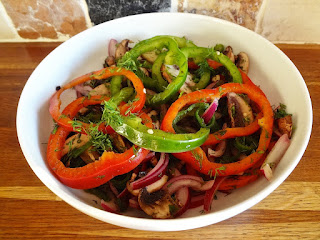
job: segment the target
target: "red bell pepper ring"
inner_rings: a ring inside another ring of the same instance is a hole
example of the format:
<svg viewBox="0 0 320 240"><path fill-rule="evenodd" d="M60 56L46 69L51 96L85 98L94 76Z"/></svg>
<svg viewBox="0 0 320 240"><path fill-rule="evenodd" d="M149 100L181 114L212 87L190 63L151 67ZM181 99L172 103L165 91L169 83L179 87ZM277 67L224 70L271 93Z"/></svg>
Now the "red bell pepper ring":
<svg viewBox="0 0 320 240"><path fill-rule="evenodd" d="M47 150L47 161L50 168L62 183L70 187L78 189L87 189L97 187L107 182L114 177L128 172L134 169L142 162L149 152L148 150L134 146L122 153L118 153L105 151L97 161L88 164L82 167L74 168L67 168L61 161L62 150L66 139L70 132L70 131L60 126L55 132L50 135ZM68 115L73 118L77 112L77 108L73 105L69 105L64 109L63 114ZM141 117L146 126L152 128L153 126L151 118L145 113L143 112L138 116ZM96 99L102 96L93 96L93 99L84 99L82 104L87 105Z"/></svg>
<svg viewBox="0 0 320 240"><path fill-rule="evenodd" d="M255 90L262 94L262 95L266 97L265 93L259 88L261 87L259 87L253 83L251 79L249 78L247 74L243 72L240 68L238 68L241 74L242 79L244 84L250 85L251 86L255 88Z"/></svg>
<svg viewBox="0 0 320 240"><path fill-rule="evenodd" d="M78 168L67 168L61 161L61 150L63 147L66 138L70 132L62 127L59 127L55 134L51 135L49 139L47 151L47 161L50 168L62 183L72 188L81 189L87 189L97 187L107 182L114 177L129 172L141 163L150 150L148 150L141 148L136 152L131 148L123 153L120 154L112 152L104 152L99 160Z"/></svg>
<svg viewBox="0 0 320 240"><path fill-rule="evenodd" d="M216 69L224 65L220 63L211 59L207 59L208 64L211 68ZM199 67L196 63L192 61L188 61L188 67L189 69L193 69L195 70L199 68Z"/></svg>
<svg viewBox="0 0 320 240"><path fill-rule="evenodd" d="M260 108L263 115L258 121L261 131L259 143L257 150L245 158L239 161L233 163L223 164L209 161L204 151L199 147L191 151L172 154L176 157L190 164L193 168L202 173L210 175L218 171L220 176L236 175L237 174L243 172L254 165L262 156L267 149L272 135L273 123L273 111L267 98L263 95L253 86L247 84L231 83L227 83L215 89L206 89L193 92L182 96L171 105L166 114L162 122L161 129L165 131L174 133L175 131L172 124L179 111L185 106L200 102L211 102L216 99L224 96L229 92L242 93L247 94L249 98L255 102ZM228 129L218 131L218 137L228 133ZM244 132L243 134L248 135Z"/></svg>
<svg viewBox="0 0 320 240"><path fill-rule="evenodd" d="M211 59L207 59L208 64L211 68L216 69L224 65L220 63Z"/></svg>
<svg viewBox="0 0 320 240"><path fill-rule="evenodd" d="M199 67L196 63L192 61L188 61L188 68L190 69L194 69L195 70L199 68Z"/></svg>
<svg viewBox="0 0 320 240"><path fill-rule="evenodd" d="M77 121L77 130L72 124L72 120L71 120L79 111L81 109L88 106L93 105L101 104L103 101L107 101L111 98L107 96L98 95L94 95L96 96L91 96L90 99L84 96L76 99L68 105L66 107L63 112L68 114L61 114L59 118L60 118L58 124L63 127L67 130L71 132L74 131L80 132L86 134L86 129L90 126L88 125L90 124L79 121ZM105 133L110 133L114 132L112 128L108 126L106 128L103 122L99 127L99 130L104 132ZM95 126L95 124L92 125Z"/></svg>
<svg viewBox="0 0 320 240"><path fill-rule="evenodd" d="M257 131L258 131L260 127L258 123L258 119L262 118L262 113L260 112L252 123L245 127L228 128L226 129L226 133L222 136L217 132L209 135L208 139L207 139L203 145L213 145L218 143L225 139L238 137L252 134ZM251 81L251 80L240 68L239 70L240 72L242 77L243 83L252 86L255 90L261 94L266 97L263 91Z"/></svg>
<svg viewBox="0 0 320 240"><path fill-rule="evenodd" d="M146 96L143 84L141 80L132 72L123 68L113 67L109 67L90 73L86 74L75 79L68 83L62 87L51 97L50 102L49 111L52 117L58 124L58 125L62 126L71 131L73 130L72 122L71 118L65 115L60 113L60 107L61 103L60 96L62 92L84 82L91 80L100 80L108 78L112 76L122 75L125 76L132 82L136 92L136 97L134 98L138 101L135 101L131 104L126 104L121 108L121 112L125 113L129 108L131 113L135 113L140 111L143 107L145 103ZM81 124L86 125L85 123L79 122Z"/></svg>
<svg viewBox="0 0 320 240"><path fill-rule="evenodd" d="M266 157L266 152L259 161L251 168L245 171L243 175L240 175L230 176L221 183L218 190L225 191L233 190L247 185L252 182L256 180L261 174L260 168Z"/></svg>

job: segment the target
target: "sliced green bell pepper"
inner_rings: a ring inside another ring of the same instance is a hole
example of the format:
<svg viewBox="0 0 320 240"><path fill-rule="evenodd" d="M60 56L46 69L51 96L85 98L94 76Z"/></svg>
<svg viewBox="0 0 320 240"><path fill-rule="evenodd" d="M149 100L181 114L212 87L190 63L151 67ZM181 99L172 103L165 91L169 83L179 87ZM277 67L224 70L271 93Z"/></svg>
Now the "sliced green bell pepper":
<svg viewBox="0 0 320 240"><path fill-rule="evenodd" d="M131 142L139 147L157 152L163 152L172 153L185 152L196 148L200 146L204 143L208 136L210 131L209 129L201 128L198 132L194 133L178 134L169 133L161 130L149 128L142 124L142 119L132 114L128 116L122 116L119 111L116 110L114 106L108 102L104 102L104 110L103 114L102 119L106 124L111 126L117 133L127 138Z"/></svg>
<svg viewBox="0 0 320 240"><path fill-rule="evenodd" d="M179 50L178 43L174 39L174 37L166 36L159 36L142 41L138 43L118 61L117 66L126 68L132 70L137 71L137 67L136 60L141 54L152 51L156 49L161 50L166 47L168 50L164 60L165 64L171 65L176 64L179 68L179 73L177 77L165 88L163 92L147 97L147 104L151 105L155 105L165 103L171 99L174 95L181 88L185 81L187 76L188 70L188 66L187 59L183 53Z"/></svg>
<svg viewBox="0 0 320 240"><path fill-rule="evenodd" d="M241 74L236 65L226 56L222 53L218 51L216 51L210 48L198 47L186 47L181 49L184 55L188 58L195 58L199 61L203 61L205 59L209 58L214 60L220 63L226 67L232 77L234 83L242 83L242 79Z"/></svg>

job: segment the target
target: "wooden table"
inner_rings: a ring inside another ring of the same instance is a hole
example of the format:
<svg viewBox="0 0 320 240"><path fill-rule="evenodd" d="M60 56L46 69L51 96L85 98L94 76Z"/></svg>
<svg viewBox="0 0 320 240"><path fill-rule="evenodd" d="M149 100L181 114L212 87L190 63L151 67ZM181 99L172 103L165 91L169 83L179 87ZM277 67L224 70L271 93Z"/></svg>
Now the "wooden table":
<svg viewBox="0 0 320 240"><path fill-rule="evenodd" d="M149 232L126 229L108 224L87 216L67 204L46 188L29 167L20 149L16 134L16 127L15 122L16 110L20 94L29 76L42 59L56 47L59 43L1 43L0 48L0 107L2 114L0 114L0 137L1 151L0 184L0 239L140 239L239 239L243 237L253 239L320 239L320 176L319 172L320 158L319 154L320 135L320 46L312 45L279 45L300 70L310 91L314 112L314 120L312 136L308 147L298 166L283 184L264 200L245 212L225 221L209 226L198 229L178 232Z"/></svg>

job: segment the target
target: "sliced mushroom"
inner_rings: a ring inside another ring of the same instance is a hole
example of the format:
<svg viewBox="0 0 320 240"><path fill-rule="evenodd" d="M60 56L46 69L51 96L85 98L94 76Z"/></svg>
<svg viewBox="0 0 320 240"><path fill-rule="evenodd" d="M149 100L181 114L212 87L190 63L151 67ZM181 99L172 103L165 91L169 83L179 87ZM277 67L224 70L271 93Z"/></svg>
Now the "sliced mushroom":
<svg viewBox="0 0 320 240"><path fill-rule="evenodd" d="M115 66L114 65L116 64L115 59L115 57L113 56L108 56L105 60L105 67Z"/></svg>
<svg viewBox="0 0 320 240"><path fill-rule="evenodd" d="M243 127L248 125L253 122L254 118L251 107L250 106L242 97L237 94L232 92L227 94L228 111L231 121L231 126L234 127Z"/></svg>
<svg viewBox="0 0 320 240"><path fill-rule="evenodd" d="M120 135L116 133L113 133L109 135L111 139L113 145L116 150L122 153L126 151L127 149L126 145L121 135Z"/></svg>
<svg viewBox="0 0 320 240"><path fill-rule="evenodd" d="M249 58L247 54L243 52L240 52L237 56L236 64L238 68L239 68L244 72L247 74L249 70Z"/></svg>
<svg viewBox="0 0 320 240"><path fill-rule="evenodd" d="M158 58L158 54L157 54L156 50L148 52L142 54L141 56L146 60L151 63L154 63L157 58Z"/></svg>
<svg viewBox="0 0 320 240"><path fill-rule="evenodd" d="M233 53L233 50L231 46L227 46L224 51L223 54L227 56L234 64L235 62L235 57Z"/></svg>
<svg viewBox="0 0 320 240"><path fill-rule="evenodd" d="M130 41L131 40L125 39L123 40L122 40L120 44L119 43L116 49L115 56L116 61L117 60L120 59L129 49L128 45Z"/></svg>
<svg viewBox="0 0 320 240"><path fill-rule="evenodd" d="M147 76L149 76L150 75L147 69L142 67L140 67L140 70Z"/></svg>
<svg viewBox="0 0 320 240"><path fill-rule="evenodd" d="M291 115L287 115L287 116L280 118L276 120L277 126L281 134L287 134L289 138L291 138L292 132L292 117Z"/></svg>
<svg viewBox="0 0 320 240"><path fill-rule="evenodd" d="M172 80L172 76L174 77L178 76L179 72L180 71L173 66L171 65L162 65L161 69L163 77L170 83L174 80ZM192 75L188 74L186 79L184 83L180 89L179 92L183 92L188 93L192 92L191 88L195 85L195 83L192 79Z"/></svg>
<svg viewBox="0 0 320 240"><path fill-rule="evenodd" d="M63 156L68 153L71 149L79 148L85 145L90 139L90 137L88 135L79 133L68 138L65 142L62 152L62 156Z"/></svg>
<svg viewBox="0 0 320 240"><path fill-rule="evenodd" d="M216 75L212 77L211 80L212 82L216 83L221 79L220 75Z"/></svg>
<svg viewBox="0 0 320 240"><path fill-rule="evenodd" d="M94 152L92 147L91 147L87 149L86 149L80 156L83 161L88 164L89 163L91 163L97 160L98 158L99 160L100 154L97 152L95 150Z"/></svg>
<svg viewBox="0 0 320 240"><path fill-rule="evenodd" d="M153 183L145 187L148 192L150 193L158 191L165 185L168 179L168 176L167 175L163 175L160 179Z"/></svg>
<svg viewBox="0 0 320 240"><path fill-rule="evenodd" d="M93 96L96 95L107 95L107 96L111 95L110 87L110 83L104 83L106 84L101 84L96 87L90 91L87 95ZM80 115L81 114L85 114L88 110L88 108L86 107L84 107L79 110Z"/></svg>
<svg viewBox="0 0 320 240"><path fill-rule="evenodd" d="M109 95L111 94L110 87L110 83L104 83L106 84L101 84L96 87L89 92L89 93L91 96L98 95Z"/></svg>
<svg viewBox="0 0 320 240"><path fill-rule="evenodd" d="M153 217L154 218L162 219L171 218L173 214L173 209L178 209L179 207L178 205L172 198L165 190L160 190L155 192L149 193L146 188L144 188L140 190L138 197L138 201L141 208L145 213Z"/></svg>

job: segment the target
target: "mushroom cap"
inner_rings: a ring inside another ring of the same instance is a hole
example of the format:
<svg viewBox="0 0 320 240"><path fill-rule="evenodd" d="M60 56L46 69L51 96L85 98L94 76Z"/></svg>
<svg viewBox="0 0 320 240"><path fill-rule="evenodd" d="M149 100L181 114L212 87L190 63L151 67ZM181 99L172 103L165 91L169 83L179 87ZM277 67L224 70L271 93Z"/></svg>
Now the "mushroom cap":
<svg viewBox="0 0 320 240"><path fill-rule="evenodd" d="M140 206L143 211L154 218L162 219L171 218L173 214L172 209L177 209L179 208L177 204L165 190L160 190L150 193L148 192L146 188L144 188L140 190L138 197L138 201Z"/></svg>

